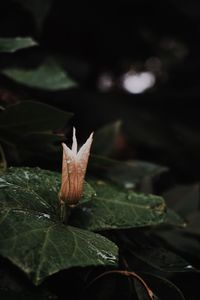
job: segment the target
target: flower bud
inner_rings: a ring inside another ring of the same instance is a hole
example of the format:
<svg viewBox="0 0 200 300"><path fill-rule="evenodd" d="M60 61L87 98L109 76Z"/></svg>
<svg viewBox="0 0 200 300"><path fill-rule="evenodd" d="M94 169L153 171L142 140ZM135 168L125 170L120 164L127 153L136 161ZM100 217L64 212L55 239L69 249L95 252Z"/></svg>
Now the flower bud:
<svg viewBox="0 0 200 300"><path fill-rule="evenodd" d="M73 137L72 150L66 144L62 143L63 151L62 174L62 178L61 189L59 194L59 198L62 204L66 203L67 205L71 206L75 206L79 201L82 195L83 191L84 180L87 167L90 150L93 139L93 132L87 140L82 146L78 152L77 149L77 142L75 128L73 130Z"/></svg>

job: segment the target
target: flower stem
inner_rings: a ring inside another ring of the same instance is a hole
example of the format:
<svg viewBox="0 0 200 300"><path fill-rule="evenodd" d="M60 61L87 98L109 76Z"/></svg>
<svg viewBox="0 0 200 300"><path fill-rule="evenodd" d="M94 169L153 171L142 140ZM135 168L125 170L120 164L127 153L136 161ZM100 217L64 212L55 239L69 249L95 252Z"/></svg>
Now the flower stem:
<svg viewBox="0 0 200 300"><path fill-rule="evenodd" d="M68 221L70 214L71 210L70 206L69 206L64 202L62 202L60 206L60 215L61 221L65 224L69 223L68 222Z"/></svg>

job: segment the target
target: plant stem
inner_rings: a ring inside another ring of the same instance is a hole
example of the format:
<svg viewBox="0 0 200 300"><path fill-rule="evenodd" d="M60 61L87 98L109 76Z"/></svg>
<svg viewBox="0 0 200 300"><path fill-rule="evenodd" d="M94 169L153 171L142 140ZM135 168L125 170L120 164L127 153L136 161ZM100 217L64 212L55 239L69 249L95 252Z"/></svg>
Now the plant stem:
<svg viewBox="0 0 200 300"><path fill-rule="evenodd" d="M69 215L70 217L71 207L66 204L67 203L62 202L60 208L60 215L61 221L65 224L66 224L68 223Z"/></svg>
<svg viewBox="0 0 200 300"><path fill-rule="evenodd" d="M5 171L7 168L7 164L5 156L4 151L1 145L0 146L0 157L1 155L0 160L0 167L1 171Z"/></svg>

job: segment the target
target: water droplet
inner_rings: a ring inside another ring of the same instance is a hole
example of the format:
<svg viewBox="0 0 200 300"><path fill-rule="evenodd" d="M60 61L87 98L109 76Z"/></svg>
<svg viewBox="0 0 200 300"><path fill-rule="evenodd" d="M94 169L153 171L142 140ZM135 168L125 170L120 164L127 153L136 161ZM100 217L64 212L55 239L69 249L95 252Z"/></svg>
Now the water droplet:
<svg viewBox="0 0 200 300"><path fill-rule="evenodd" d="M71 160L68 160L66 161L68 165L69 164L71 163Z"/></svg>
<svg viewBox="0 0 200 300"><path fill-rule="evenodd" d="M104 251L102 251L100 252L99 250L98 255L99 256L103 259L111 262L114 263L116 262L116 257L113 255Z"/></svg>
<svg viewBox="0 0 200 300"><path fill-rule="evenodd" d="M187 269L193 269L195 268L191 265L188 265L184 268Z"/></svg>
<svg viewBox="0 0 200 300"><path fill-rule="evenodd" d="M43 216L49 219L50 217L50 215L45 213L44 212Z"/></svg>
<svg viewBox="0 0 200 300"><path fill-rule="evenodd" d="M132 189L136 186L135 185L133 182L125 182L124 185L125 188L128 189Z"/></svg>
<svg viewBox="0 0 200 300"><path fill-rule="evenodd" d="M29 179L29 175L27 171L24 171L25 178L28 180Z"/></svg>
<svg viewBox="0 0 200 300"><path fill-rule="evenodd" d="M90 213L92 213L92 209L87 207L82 207L82 211L88 213L92 214Z"/></svg>

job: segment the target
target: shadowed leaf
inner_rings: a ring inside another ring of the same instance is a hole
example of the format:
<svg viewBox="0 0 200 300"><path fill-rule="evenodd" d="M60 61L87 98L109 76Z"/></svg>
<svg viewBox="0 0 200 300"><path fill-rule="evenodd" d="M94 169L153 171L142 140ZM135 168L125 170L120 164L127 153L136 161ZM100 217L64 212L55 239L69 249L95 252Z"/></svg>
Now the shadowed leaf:
<svg viewBox="0 0 200 300"><path fill-rule="evenodd" d="M48 90L50 91L65 90L76 86L76 84L68 75L58 63L53 59L49 58L36 68L32 69L25 69L17 67L10 67L3 69L2 73L12 80L29 87L39 89Z"/></svg>
<svg viewBox="0 0 200 300"><path fill-rule="evenodd" d="M13 53L17 51L18 50L38 45L37 44L36 40L35 42L31 37L17 37L13 38L0 38L0 52L7 53Z"/></svg>

